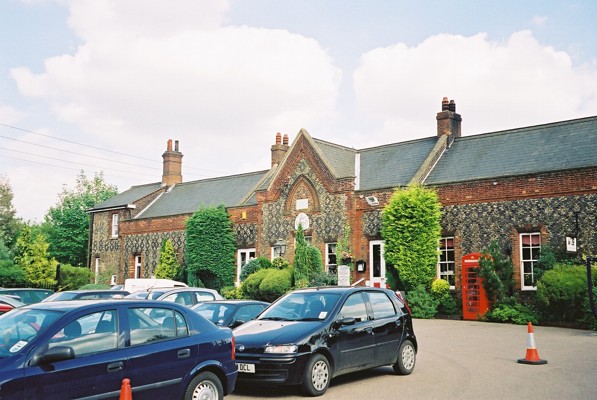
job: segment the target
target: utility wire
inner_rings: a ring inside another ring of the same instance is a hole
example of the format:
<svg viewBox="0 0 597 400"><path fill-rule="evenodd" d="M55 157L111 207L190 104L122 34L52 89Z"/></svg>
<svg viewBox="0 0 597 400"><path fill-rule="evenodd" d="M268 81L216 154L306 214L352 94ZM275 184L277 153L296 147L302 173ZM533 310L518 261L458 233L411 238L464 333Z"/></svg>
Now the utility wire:
<svg viewBox="0 0 597 400"><path fill-rule="evenodd" d="M154 163L161 163L161 161L156 160L116 151L89 145L45 134L40 133L8 124L0 123L0 126L40 136L56 140L81 146L97 150L102 151L151 162ZM212 172L226 174L222 171L214 170L189 166L185 166L185 170L193 169L192 170ZM3 136L0 137L35 145L34 143ZM47 146L37 145L39 146L45 147L60 151L67 151ZM87 156L101 159L100 157ZM152 168L150 167L142 167L145 168ZM133 163L128 165L134 165ZM194 176L200 176L199 174Z"/></svg>

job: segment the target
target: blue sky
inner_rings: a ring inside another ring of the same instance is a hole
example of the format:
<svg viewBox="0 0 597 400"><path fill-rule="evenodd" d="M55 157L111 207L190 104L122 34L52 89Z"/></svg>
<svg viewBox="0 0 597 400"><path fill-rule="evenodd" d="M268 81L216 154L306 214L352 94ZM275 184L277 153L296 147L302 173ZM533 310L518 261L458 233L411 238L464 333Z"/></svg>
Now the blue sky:
<svg viewBox="0 0 597 400"><path fill-rule="evenodd" d="M270 148L278 131L289 135L291 142L302 127L317 138L352 147L361 148L433 136L442 97L454 99L463 118L463 136L582 117L597 115L597 1L374 1L172 0L1 0L0 5L0 179L9 179L19 217L40 221L64 187L72 188L81 169L89 177L102 170L107 181L120 189L161 180L161 156L169 139L179 140L183 155L183 176L185 181L270 168Z"/></svg>

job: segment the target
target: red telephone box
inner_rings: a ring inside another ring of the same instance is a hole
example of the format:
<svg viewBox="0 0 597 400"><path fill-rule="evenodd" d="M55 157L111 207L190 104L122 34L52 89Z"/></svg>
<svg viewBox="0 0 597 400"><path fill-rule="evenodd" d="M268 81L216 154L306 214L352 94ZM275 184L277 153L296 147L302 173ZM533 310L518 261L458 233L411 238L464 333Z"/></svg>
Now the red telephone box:
<svg viewBox="0 0 597 400"><path fill-rule="evenodd" d="M462 293L463 319L468 320L477 320L485 314L489 308L489 302L484 288L482 284L482 278L478 275L479 261L482 253L471 253L462 257Z"/></svg>

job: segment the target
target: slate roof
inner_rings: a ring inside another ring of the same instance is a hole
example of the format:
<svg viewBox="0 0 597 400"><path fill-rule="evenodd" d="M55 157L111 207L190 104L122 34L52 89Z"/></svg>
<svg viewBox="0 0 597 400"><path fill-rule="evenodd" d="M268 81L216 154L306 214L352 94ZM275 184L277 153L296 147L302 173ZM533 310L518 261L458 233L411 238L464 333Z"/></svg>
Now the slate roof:
<svg viewBox="0 0 597 400"><path fill-rule="evenodd" d="M424 184L435 185L591 167L597 166L597 116L458 138L442 155L425 180ZM358 154L360 191L380 190L408 185L423 165L439 140L438 136L358 150L317 139L308 136L337 179L355 177L355 159ZM176 184L166 192L162 193L135 218L151 218L195 213L201 206L216 206L222 204L226 207L256 205L256 191L267 189L276 173L277 167L267 170ZM121 208L162 188L162 183L135 186L97 205L91 211L100 211L113 208Z"/></svg>
<svg viewBox="0 0 597 400"><path fill-rule="evenodd" d="M226 207L234 207L243 204L247 205L256 204L256 200L254 196L254 190L268 171L258 171L251 173L193 181L174 185L171 189L161 195L140 214L135 218L151 218L194 213L202 206L208 207L222 204Z"/></svg>
<svg viewBox="0 0 597 400"><path fill-rule="evenodd" d="M313 141L333 170L335 177L340 179L355 176L355 156L357 150L336 144L313 138Z"/></svg>
<svg viewBox="0 0 597 400"><path fill-rule="evenodd" d="M424 162L438 140L438 136L428 138L381 146L360 150L360 185L359 190L371 190L389 188L393 188L407 185Z"/></svg>
<svg viewBox="0 0 597 400"><path fill-rule="evenodd" d="M583 168L597 166L597 116L591 117L471 136L456 138L453 144L442 156L425 181L426 184L434 185L495 178Z"/></svg>
<svg viewBox="0 0 597 400"><path fill-rule="evenodd" d="M162 188L162 183L160 182L134 186L129 189L110 198L105 201L95 205L91 210L94 211L99 211L104 209L121 208L133 203L135 201L141 199L150 194Z"/></svg>

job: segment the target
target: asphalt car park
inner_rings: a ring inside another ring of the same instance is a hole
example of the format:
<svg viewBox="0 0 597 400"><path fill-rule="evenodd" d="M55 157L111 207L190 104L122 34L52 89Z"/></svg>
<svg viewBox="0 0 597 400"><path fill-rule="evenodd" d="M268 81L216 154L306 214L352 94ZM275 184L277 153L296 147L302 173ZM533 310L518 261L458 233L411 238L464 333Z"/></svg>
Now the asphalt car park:
<svg viewBox="0 0 597 400"><path fill-rule="evenodd" d="M413 324L419 344L416 369L409 376L396 376L390 365L344 375L332 380L329 389L322 398L337 399L373 398L380 400L408 399L413 400L457 399L466 400L510 400L514 399L585 400L597 398L597 332L593 331L553 327L535 326L533 335L538 355L548 363L540 366L518 363L518 359L525 358L529 336L527 326L456 320L428 320L414 319ZM254 399L298 399L304 397L293 387L280 387L239 383L229 400Z"/></svg>
<svg viewBox="0 0 597 400"><path fill-rule="evenodd" d="M123 379L130 379L134 399L221 399L233 390L237 375L237 369L233 359L234 341L231 330L217 327L188 308L175 303L140 300L89 300L45 302L20 307L0 316L0 399L35 399L118 398ZM154 313L160 316L160 321L153 318Z"/></svg>

